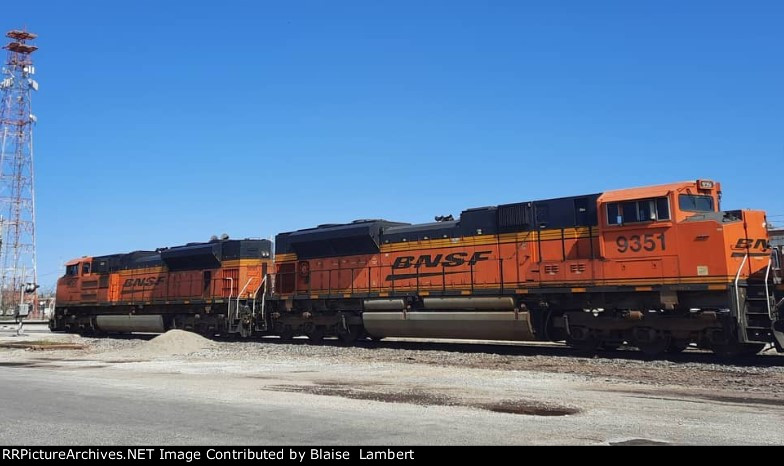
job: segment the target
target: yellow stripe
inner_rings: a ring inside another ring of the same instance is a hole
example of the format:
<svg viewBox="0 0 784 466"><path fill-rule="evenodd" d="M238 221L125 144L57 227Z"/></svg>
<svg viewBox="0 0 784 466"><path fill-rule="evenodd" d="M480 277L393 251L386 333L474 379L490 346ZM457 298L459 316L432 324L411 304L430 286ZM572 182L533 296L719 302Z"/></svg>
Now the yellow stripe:
<svg viewBox="0 0 784 466"><path fill-rule="evenodd" d="M227 261L221 263L222 267L252 266L256 266L260 265L264 263L269 263L271 259L265 259L255 258L249 259L238 259Z"/></svg>
<svg viewBox="0 0 784 466"><path fill-rule="evenodd" d="M570 287L574 293L586 292L588 287L615 286L625 286L634 287L636 291L653 291L652 286L662 285L697 284L707 285L709 289L721 290L726 289L727 285L718 283L716 279L709 282L699 278L690 279L638 279L634 280L628 279L589 281L569 281L551 282L543 281L537 282L537 286L533 286L528 288L563 288ZM444 288L442 283L420 284L418 288L415 284L405 286L399 284L395 286L394 291L415 291L420 290L420 294L435 291L440 291ZM451 285L447 284L446 289L451 291L464 290L469 290L460 292L463 294L471 294L470 285ZM498 283L474 284L473 289L498 289L502 286ZM528 289L515 289L516 294L528 294ZM334 289L333 294L344 293L349 289ZM355 294L368 292L361 289L354 289ZM391 285L382 288L391 291ZM381 296L386 296L389 292L382 292ZM326 292L326 288L317 291ZM734 279L729 278L727 284ZM503 286L508 287L509 283ZM414 278L409 280L413 282Z"/></svg>
<svg viewBox="0 0 784 466"><path fill-rule="evenodd" d="M567 288L579 283L582 287L573 288L586 293L588 288L607 286L624 286L635 287L635 291L647 291L639 288L650 288L657 285L697 284L698 283L679 283L675 280L664 282L660 280L643 280L632 283L624 283L580 282L538 282L538 286L533 286L526 289L516 289L514 293L521 294L528 294L530 289L545 288ZM447 285L445 289L451 291L461 291L462 294L471 294L470 285L465 285L453 286ZM492 284L475 284L473 289L500 289L500 284L494 283ZM404 286L396 285L395 291L417 291L416 285ZM703 281L698 284L703 284L709 286L716 286L716 289L726 289L726 285L720 285ZM439 284L432 286L428 292L435 291L442 291L443 285ZM389 291L392 287L384 287ZM422 285L420 284L419 290L422 291ZM651 285L648 287L643 285Z"/></svg>
<svg viewBox="0 0 784 466"><path fill-rule="evenodd" d="M509 233L498 235L480 235L458 238L443 238L394 243L386 243L381 245L381 252L393 252L432 248L441 248L461 246L474 246L517 243L522 242L536 242L538 237L543 241L561 239L561 229L551 229L538 232ZM589 235L589 229L584 227L578 228L568 228L563 231L563 238L571 240L578 239L597 238L599 234Z"/></svg>
<svg viewBox="0 0 784 466"><path fill-rule="evenodd" d="M121 276L136 275L143 274L147 274L162 273L167 271L163 267L159 266L155 267L132 269L121 270L117 273Z"/></svg>
<svg viewBox="0 0 784 466"><path fill-rule="evenodd" d="M154 266L156 267L151 267L120 270L116 272L121 276L162 273L168 272L167 268L163 266ZM270 262L270 259L237 259L235 260L225 261L221 263L221 267L257 266Z"/></svg>
<svg viewBox="0 0 784 466"><path fill-rule="evenodd" d="M278 262L289 261L293 261L297 260L297 256L296 253L288 253L284 254L276 254L275 257L275 261Z"/></svg>

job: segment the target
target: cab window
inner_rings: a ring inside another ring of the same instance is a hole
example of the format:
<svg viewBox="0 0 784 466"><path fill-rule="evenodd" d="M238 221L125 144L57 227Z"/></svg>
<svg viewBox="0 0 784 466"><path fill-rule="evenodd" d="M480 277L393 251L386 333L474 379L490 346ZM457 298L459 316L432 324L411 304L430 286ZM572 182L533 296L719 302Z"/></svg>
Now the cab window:
<svg viewBox="0 0 784 466"><path fill-rule="evenodd" d="M609 225L617 225L629 223L633 223L657 221L670 219L669 201L667 197L660 197L658 198L646 199L614 203L607 204L607 220Z"/></svg>
<svg viewBox="0 0 784 466"><path fill-rule="evenodd" d="M714 211L714 201L711 196L695 195L681 194L679 197L679 206L681 211L700 212L710 212Z"/></svg>
<svg viewBox="0 0 784 466"><path fill-rule="evenodd" d="M86 262L82 263L82 275L86 275L90 273L91 267L91 263L89 262Z"/></svg>
<svg viewBox="0 0 784 466"><path fill-rule="evenodd" d="M78 264L72 264L74 265L70 265L66 266L66 276L77 276L78 274Z"/></svg>

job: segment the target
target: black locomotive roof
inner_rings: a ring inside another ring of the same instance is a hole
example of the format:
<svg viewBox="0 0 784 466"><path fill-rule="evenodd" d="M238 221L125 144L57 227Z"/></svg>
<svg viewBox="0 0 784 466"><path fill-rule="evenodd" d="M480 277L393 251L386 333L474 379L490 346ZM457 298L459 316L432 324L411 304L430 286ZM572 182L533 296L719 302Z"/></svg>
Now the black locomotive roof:
<svg viewBox="0 0 784 466"><path fill-rule="evenodd" d="M160 266L162 262L159 252L155 251L143 251L141 250L123 254L115 254L103 256L98 256L93 258L92 273L103 273L126 269L134 269Z"/></svg>
<svg viewBox="0 0 784 466"><path fill-rule="evenodd" d="M596 205L599 194L586 195L516 203L468 209L463 211L458 219L430 223L414 224L376 220L361 220L346 224L330 224L276 235L276 251L281 254L294 253L301 259L379 253L379 244L472 236L549 229L569 228L579 226L594 226L598 225Z"/></svg>
<svg viewBox="0 0 784 466"><path fill-rule="evenodd" d="M332 224L280 234L276 238L276 250L278 254L295 253L302 259L374 253L379 251L381 232L386 228L405 224L383 220L358 220L347 224Z"/></svg>
<svg viewBox="0 0 784 466"><path fill-rule="evenodd" d="M448 221L428 223L386 228L383 233L383 243L410 241L445 238L451 238L460 237L460 221Z"/></svg>
<svg viewBox="0 0 784 466"><path fill-rule="evenodd" d="M103 273L126 269L136 269L160 266L165 264L170 270L187 270L218 267L222 260L269 257L271 252L271 241L264 239L226 239L200 243L189 243L185 245L159 249L155 251L135 251L128 253L93 257L93 273Z"/></svg>

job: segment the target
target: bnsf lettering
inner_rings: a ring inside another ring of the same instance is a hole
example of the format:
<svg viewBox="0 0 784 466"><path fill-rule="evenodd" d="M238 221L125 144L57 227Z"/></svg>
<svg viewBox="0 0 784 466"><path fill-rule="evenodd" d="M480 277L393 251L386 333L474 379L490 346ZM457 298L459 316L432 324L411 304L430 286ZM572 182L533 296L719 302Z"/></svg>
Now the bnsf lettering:
<svg viewBox="0 0 784 466"><path fill-rule="evenodd" d="M459 253L454 253L447 255L444 264L445 267L453 267L463 265L465 262L465 257L469 254L461 252L457 252Z"/></svg>
<svg viewBox="0 0 784 466"><path fill-rule="evenodd" d="M443 255L439 254L434 257L427 255L422 255L419 257L413 267L419 267L423 266L428 267L434 267L438 266L441 260L442 256Z"/></svg>
<svg viewBox="0 0 784 466"><path fill-rule="evenodd" d="M126 280L123 285L124 288L131 287L147 287L159 285L164 282L164 277L150 277L146 278L139 278L135 279L131 278Z"/></svg>
<svg viewBox="0 0 784 466"><path fill-rule="evenodd" d="M395 259L392 266L393 269L404 269L412 267L418 268L423 267L436 267L440 266L447 267L457 267L465 264L474 265L478 262L489 260L489 256L493 251L482 251L474 253L468 260L469 253L465 252L459 252L451 253L445 256L442 254L433 255L423 254L418 257L412 256L402 256Z"/></svg>
<svg viewBox="0 0 784 466"><path fill-rule="evenodd" d="M741 238L737 242L733 248L736 249L760 249L764 251L770 248L769 242L765 239Z"/></svg>

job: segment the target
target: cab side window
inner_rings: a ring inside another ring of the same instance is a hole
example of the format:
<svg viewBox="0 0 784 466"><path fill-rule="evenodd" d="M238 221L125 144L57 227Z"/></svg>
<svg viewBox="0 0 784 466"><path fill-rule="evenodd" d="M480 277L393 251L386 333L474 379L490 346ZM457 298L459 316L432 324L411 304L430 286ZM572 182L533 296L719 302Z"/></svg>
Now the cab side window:
<svg viewBox="0 0 784 466"><path fill-rule="evenodd" d="M89 262L86 262L82 263L82 275L87 275L90 273L91 267L91 263Z"/></svg>
<svg viewBox="0 0 784 466"><path fill-rule="evenodd" d="M609 225L618 225L630 223L650 222L670 219L669 201L667 197L661 197L657 198L611 203L607 204L607 221Z"/></svg>
<svg viewBox="0 0 784 466"><path fill-rule="evenodd" d="M66 276L77 276L78 274L78 264L72 264L74 265L70 265L66 266Z"/></svg>

